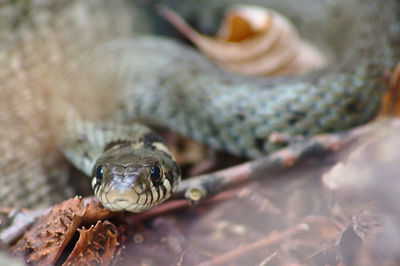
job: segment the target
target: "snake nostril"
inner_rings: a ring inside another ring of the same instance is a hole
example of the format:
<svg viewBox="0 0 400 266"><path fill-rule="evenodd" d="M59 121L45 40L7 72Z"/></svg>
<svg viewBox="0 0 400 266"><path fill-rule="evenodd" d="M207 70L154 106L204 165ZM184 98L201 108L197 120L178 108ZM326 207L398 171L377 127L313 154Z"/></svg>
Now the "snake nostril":
<svg viewBox="0 0 400 266"><path fill-rule="evenodd" d="M138 183L134 183L131 187L136 193L140 194L144 193L147 189L148 188L146 183L144 182L136 182Z"/></svg>
<svg viewBox="0 0 400 266"><path fill-rule="evenodd" d="M138 188L142 191L145 191L146 189L146 184L144 182L140 182L137 184Z"/></svg>

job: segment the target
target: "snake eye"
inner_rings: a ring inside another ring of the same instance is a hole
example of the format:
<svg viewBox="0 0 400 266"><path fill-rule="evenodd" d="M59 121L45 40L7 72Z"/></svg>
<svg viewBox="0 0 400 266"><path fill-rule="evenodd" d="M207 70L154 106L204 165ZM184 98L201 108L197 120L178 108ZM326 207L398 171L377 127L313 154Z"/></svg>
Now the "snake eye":
<svg viewBox="0 0 400 266"><path fill-rule="evenodd" d="M96 169L96 178L100 180L103 178L103 169L101 165L99 165Z"/></svg>
<svg viewBox="0 0 400 266"><path fill-rule="evenodd" d="M161 176L161 169L159 165L155 164L154 164L151 169L150 171L150 175L152 182L158 182L160 180Z"/></svg>

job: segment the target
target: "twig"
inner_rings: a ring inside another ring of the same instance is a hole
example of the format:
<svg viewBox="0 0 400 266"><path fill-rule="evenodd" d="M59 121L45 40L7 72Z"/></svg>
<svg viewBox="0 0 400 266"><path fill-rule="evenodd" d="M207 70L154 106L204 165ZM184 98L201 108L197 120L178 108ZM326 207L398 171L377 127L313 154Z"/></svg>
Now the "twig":
<svg viewBox="0 0 400 266"><path fill-rule="evenodd" d="M278 253L277 252L276 250L275 252L274 252L264 259L263 260L259 265L262 266L268 265L266 264L269 263L272 259L276 257Z"/></svg>
<svg viewBox="0 0 400 266"><path fill-rule="evenodd" d="M212 265L217 265L228 264L237 258L243 255L261 248L264 248L279 244L281 242L298 234L309 230L309 225L302 223L289 228L284 231L270 235L260 240L244 246L242 246L210 260L200 264L201 266Z"/></svg>
<svg viewBox="0 0 400 266"><path fill-rule="evenodd" d="M200 38L199 34L190 27L176 12L164 5L160 4L156 6L158 13L163 17L176 28L176 29L193 42L196 43L196 40L199 40Z"/></svg>
<svg viewBox="0 0 400 266"><path fill-rule="evenodd" d="M295 142L284 148L265 157L223 170L208 174L193 177L189 179L182 181L175 193L176 196L185 196L190 202L194 203L198 202L211 195L213 195L223 190L230 188L259 177L265 177L267 173L271 173L291 167L307 159L314 158L323 154L330 154L338 151L368 132L372 126L369 125L356 128L350 131L334 134L319 135L306 139L301 140L295 139Z"/></svg>

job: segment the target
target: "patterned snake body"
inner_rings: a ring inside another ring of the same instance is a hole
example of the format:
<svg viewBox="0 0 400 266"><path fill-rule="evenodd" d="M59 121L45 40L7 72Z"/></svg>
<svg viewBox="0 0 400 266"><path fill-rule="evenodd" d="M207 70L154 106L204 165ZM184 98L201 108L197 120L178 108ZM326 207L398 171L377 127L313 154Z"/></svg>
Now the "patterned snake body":
<svg viewBox="0 0 400 266"><path fill-rule="evenodd" d="M331 56L332 65L326 69L303 76L262 79L252 79L236 76L219 69L192 49L169 39L151 36L128 38L134 32L149 32L157 19L149 19L139 5L120 1L107 2L91 0L53 3L49 1L32 2L26 7L11 2L4 7L11 7L14 23L2 23L0 27L3 52L0 58L3 68L0 76L5 93L0 103L0 121L9 128L0 130L0 148L5 152L0 159L1 175L0 201L4 204L30 205L39 203L48 204L48 198L54 199L54 191L67 186L61 155L55 150L56 145L74 165L93 178L92 183L95 193L105 206L113 210L143 211L168 198L178 183L179 170L170 152L161 139L141 123L165 126L216 148L254 158L270 153L283 145L269 141L272 133L309 136L324 132L338 132L366 122L376 114L384 87L381 77L384 71L393 68L399 59L400 29L399 19L400 5L396 0L374 1L303 1L308 4L313 3L311 11L299 10L299 1L272 1L268 5L288 15L300 25L300 30ZM211 5L224 5L230 1L204 1L196 7L197 11L219 9ZM192 1L164 1L185 11Z"/></svg>

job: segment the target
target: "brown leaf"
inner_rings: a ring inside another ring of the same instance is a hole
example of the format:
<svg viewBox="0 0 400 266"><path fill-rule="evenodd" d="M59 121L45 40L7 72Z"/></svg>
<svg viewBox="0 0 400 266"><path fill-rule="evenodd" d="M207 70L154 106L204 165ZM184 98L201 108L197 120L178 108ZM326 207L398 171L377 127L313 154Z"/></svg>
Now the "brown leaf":
<svg viewBox="0 0 400 266"><path fill-rule="evenodd" d="M320 68L326 64L326 59L315 47L301 39L293 25L282 15L272 10L255 6L246 6L242 5L235 6L228 10L218 36L212 37L202 35L189 26L183 19L173 11L163 6L160 11L163 16L177 28L180 32L193 42L203 53L220 66L234 72L252 76L282 75L303 73Z"/></svg>
<svg viewBox="0 0 400 266"><path fill-rule="evenodd" d="M82 198L75 197L55 206L48 214L43 215L39 221L35 223L33 227L26 233L13 249L14 253L17 255L22 255L27 263L43 265L54 264L57 260L72 237L76 229L80 224L87 207L85 205Z"/></svg>
<svg viewBox="0 0 400 266"><path fill-rule="evenodd" d="M78 230L80 234L79 239L75 246L75 247L63 265L93 265L91 264L109 265L114 256L116 248L119 244L117 240L118 230L113 224L108 221L98 221L94 227L93 225L88 229L83 228Z"/></svg>
<svg viewBox="0 0 400 266"><path fill-rule="evenodd" d="M119 213L112 212L104 207L102 205L94 196L93 197L87 198L85 202L87 204L87 208L82 220L82 224L86 225L95 223L99 220L110 218L118 214Z"/></svg>
<svg viewBox="0 0 400 266"><path fill-rule="evenodd" d="M385 82L389 89L382 99L381 115L391 115L400 116L400 96L399 98L400 92L400 62L391 72L387 72L385 76Z"/></svg>

